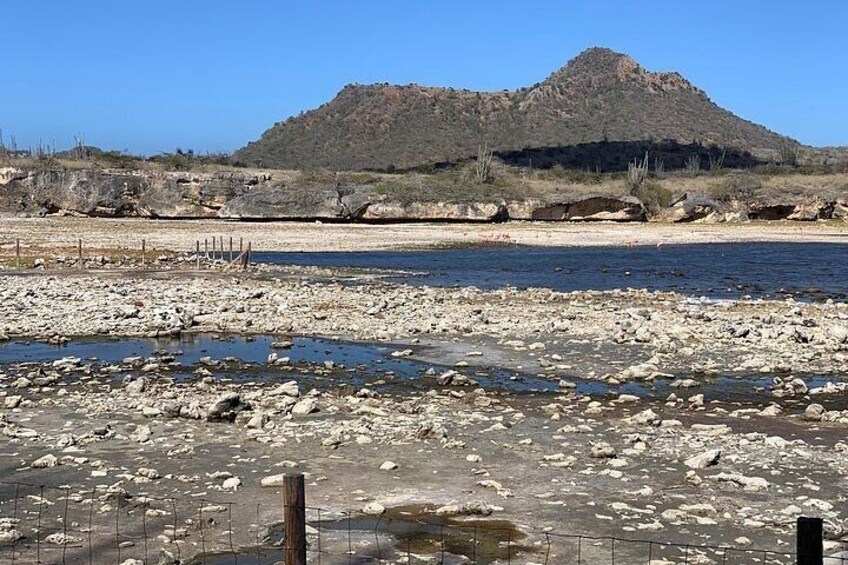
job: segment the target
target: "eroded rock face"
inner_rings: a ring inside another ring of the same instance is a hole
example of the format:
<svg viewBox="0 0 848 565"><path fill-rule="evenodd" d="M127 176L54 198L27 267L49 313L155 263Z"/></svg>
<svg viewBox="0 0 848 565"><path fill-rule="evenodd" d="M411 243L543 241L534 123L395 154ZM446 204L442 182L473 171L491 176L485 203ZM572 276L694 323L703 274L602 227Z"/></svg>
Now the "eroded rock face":
<svg viewBox="0 0 848 565"><path fill-rule="evenodd" d="M339 220L347 218L347 211L335 189L317 189L310 191L302 191L282 186L256 188L227 202L218 212L218 217L229 219L312 219Z"/></svg>
<svg viewBox="0 0 848 565"><path fill-rule="evenodd" d="M123 171L94 169L84 170L25 170L6 168L0 170L0 213L32 215L60 213L112 217L180 218L212 218L258 220L315 220L381 222L437 221L490 222L512 219L552 221L641 221L645 218L644 208L638 199L629 196L589 195L562 196L552 201L535 200L504 202L399 201L375 192L367 185L360 185L338 178L334 182L298 184L285 174L232 171L212 173Z"/></svg>
<svg viewBox="0 0 848 565"><path fill-rule="evenodd" d="M253 186L270 181L270 177L262 177L248 173L232 172L207 174L100 170L96 169L76 170L29 170L6 169L2 176L0 199L0 212L33 215L52 213L62 213L109 217L214 218L224 203L246 192Z"/></svg>
<svg viewBox="0 0 848 565"><path fill-rule="evenodd" d="M108 217L177 218L217 218L241 220L306 220L380 222L493 222L509 220L544 221L606 221L629 222L647 220L646 209L637 197L627 195L566 193L522 200L461 202L400 199L377 191L366 180L361 183L338 175L319 181L301 181L284 172L225 171L210 173L112 170L102 169L22 169L7 167L0 169L0 214L25 215L63 214ZM718 201L705 194L687 194L651 219L675 222L717 222L755 220L811 221L834 218L848 221L848 201L837 198L837 194L809 196L801 189L792 189L785 195L756 196L746 201Z"/></svg>
<svg viewBox="0 0 848 565"><path fill-rule="evenodd" d="M226 203L247 193L254 187L272 182L271 176L235 172L212 174L198 174L179 172L153 176L149 186L138 198L138 215L148 217L173 218L189 217L208 218L216 218L220 210Z"/></svg>
<svg viewBox="0 0 848 565"><path fill-rule="evenodd" d="M508 219L507 210L502 204L486 203L419 202L401 203L388 201L369 204L358 219L369 221L459 221L488 222Z"/></svg>
<svg viewBox="0 0 848 565"><path fill-rule="evenodd" d="M520 201L511 201L506 205L509 219L524 220L563 221L641 221L645 219L645 211L643 205L636 197L628 196L590 195L565 196L551 201L530 200Z"/></svg>
<svg viewBox="0 0 848 565"><path fill-rule="evenodd" d="M703 195L689 195L687 194L676 202L662 213L657 219L664 221L669 221L675 223L681 223L697 221L709 221L708 218L717 213L718 208L718 204L712 199Z"/></svg>
<svg viewBox="0 0 848 565"><path fill-rule="evenodd" d="M751 219L764 220L779 220L812 221L823 219L829 219L833 216L836 203L817 198L788 197L784 199L773 198L762 200L756 200L748 204L748 214Z"/></svg>

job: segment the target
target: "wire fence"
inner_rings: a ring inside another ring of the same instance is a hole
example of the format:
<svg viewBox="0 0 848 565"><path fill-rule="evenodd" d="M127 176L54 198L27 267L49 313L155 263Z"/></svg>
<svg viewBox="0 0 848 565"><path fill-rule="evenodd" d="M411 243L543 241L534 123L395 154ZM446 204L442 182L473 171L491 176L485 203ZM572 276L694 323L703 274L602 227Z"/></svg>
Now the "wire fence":
<svg viewBox="0 0 848 565"><path fill-rule="evenodd" d="M74 269L78 270L112 268L186 268L222 270L247 270L251 266L253 253L252 242L240 237L229 236L226 240L224 236L215 235L210 238L197 239L188 251L178 252L158 250L148 247L146 239L141 239L138 245L122 245L117 249L90 246L80 238L49 251L39 246L23 247L20 237L6 242L0 239L0 268L4 267L3 246L10 246L14 255L7 258L6 266L17 270L38 268L43 269Z"/></svg>
<svg viewBox="0 0 848 565"><path fill-rule="evenodd" d="M129 492L122 486L83 488L0 481L0 563L165 565L182 564L225 565L263 565L282 562L287 549L283 524L284 505L281 494L266 496L258 504L238 500L238 493L221 493L219 497L195 496L155 497ZM393 512L377 515L306 507L307 562L330 565L377 563L430 564L434 563L517 564L690 565L795 564L803 556L791 551L681 543L658 540L574 534L516 527L508 522L479 517L466 520L430 512ZM847 558L839 557L824 561L829 565L842 564Z"/></svg>

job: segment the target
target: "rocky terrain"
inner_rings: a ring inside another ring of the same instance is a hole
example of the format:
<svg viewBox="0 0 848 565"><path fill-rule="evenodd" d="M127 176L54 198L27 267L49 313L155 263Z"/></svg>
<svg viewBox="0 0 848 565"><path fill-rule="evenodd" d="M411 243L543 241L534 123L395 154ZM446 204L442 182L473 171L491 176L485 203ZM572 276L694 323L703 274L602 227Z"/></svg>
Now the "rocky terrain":
<svg viewBox="0 0 848 565"><path fill-rule="evenodd" d="M254 544L280 516L268 493L279 493L279 474L294 468L308 473L308 500L334 517L346 509L390 517L397 508L413 508L421 516L454 515L461 519L499 518L515 525L521 537L509 560L530 563L571 559L577 550L574 539L550 536L559 533L602 534L691 544L730 544L741 551L767 549L766 563L790 562L796 515L825 516L828 552L838 551L847 525L845 514L845 376L848 358L848 306L841 303L806 304L789 301L700 301L679 294L630 291L560 293L539 289L432 288L350 281L342 284L265 270L263 274L150 277L146 273L3 276L0 291L0 381L4 481L71 486L68 512L90 512L103 555L115 555L114 514L128 527L121 560L162 552L162 564L206 550ZM0 505L0 535L15 542L21 558L31 555L35 512L43 499L54 505L63 501L36 491L19 501L21 513L12 520L9 504ZM254 336L260 347L257 360L215 354L183 360L181 341L192 334L224 341ZM84 556L88 533L64 533L58 522L46 525L44 550ZM337 339L388 345L388 350L369 361L348 361L333 351ZM62 352L84 338L107 338L100 356L75 357ZM146 354L123 356L112 351L129 337L156 338ZM61 346L45 360L25 359L25 340L41 340ZM346 542L325 531L326 562L345 563ZM696 547L687 550L687 562L721 562L721 553ZM622 559L648 560L643 544L618 545ZM683 549L657 546L653 559L680 563ZM372 531L356 533L358 555L376 551ZM583 556L608 557L608 548L601 543L587 543ZM130 536L143 512L149 540ZM325 337L302 358L302 336ZM401 541L380 551L397 551L396 562L406 562ZM395 363L411 363L410 374L396 372ZM494 371L509 371L512 377L490 380Z"/></svg>

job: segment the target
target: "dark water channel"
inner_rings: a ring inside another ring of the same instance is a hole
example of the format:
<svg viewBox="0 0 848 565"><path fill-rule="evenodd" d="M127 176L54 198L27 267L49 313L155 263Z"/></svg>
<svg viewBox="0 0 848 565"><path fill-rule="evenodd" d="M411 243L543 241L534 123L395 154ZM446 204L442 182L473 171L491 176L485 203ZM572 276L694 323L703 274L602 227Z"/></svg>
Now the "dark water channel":
<svg viewBox="0 0 848 565"><path fill-rule="evenodd" d="M848 240L845 244L821 243L729 243L620 247L480 247L439 250L405 251L299 253L255 253L255 260L265 263L397 271L386 278L391 281L434 286L475 286L484 290L512 286L520 288L539 287L562 291L631 288L680 292L685 294L715 298L783 298L791 296L799 300L816 301L831 299L844 301L848 296Z"/></svg>

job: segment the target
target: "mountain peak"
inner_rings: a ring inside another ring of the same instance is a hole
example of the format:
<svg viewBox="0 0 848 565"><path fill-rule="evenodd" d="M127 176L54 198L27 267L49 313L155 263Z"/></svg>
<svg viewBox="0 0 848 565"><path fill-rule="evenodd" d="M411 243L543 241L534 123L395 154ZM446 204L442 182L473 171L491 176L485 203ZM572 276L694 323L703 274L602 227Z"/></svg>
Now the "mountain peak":
<svg viewBox="0 0 848 565"><path fill-rule="evenodd" d="M592 47L585 50L572 59L566 64L566 68L583 71L587 70L600 72L607 71L615 71L622 67L639 67L638 63L628 55L620 53L605 47Z"/></svg>
<svg viewBox="0 0 848 565"><path fill-rule="evenodd" d="M645 89L651 93L678 91L690 91L706 98L706 94L697 88L676 72L649 72L630 56L605 47L593 47L584 51L571 60L563 67L548 77L542 84L547 86L562 85L569 85L573 88L585 88L587 84L596 87L605 84L609 85L626 82Z"/></svg>

